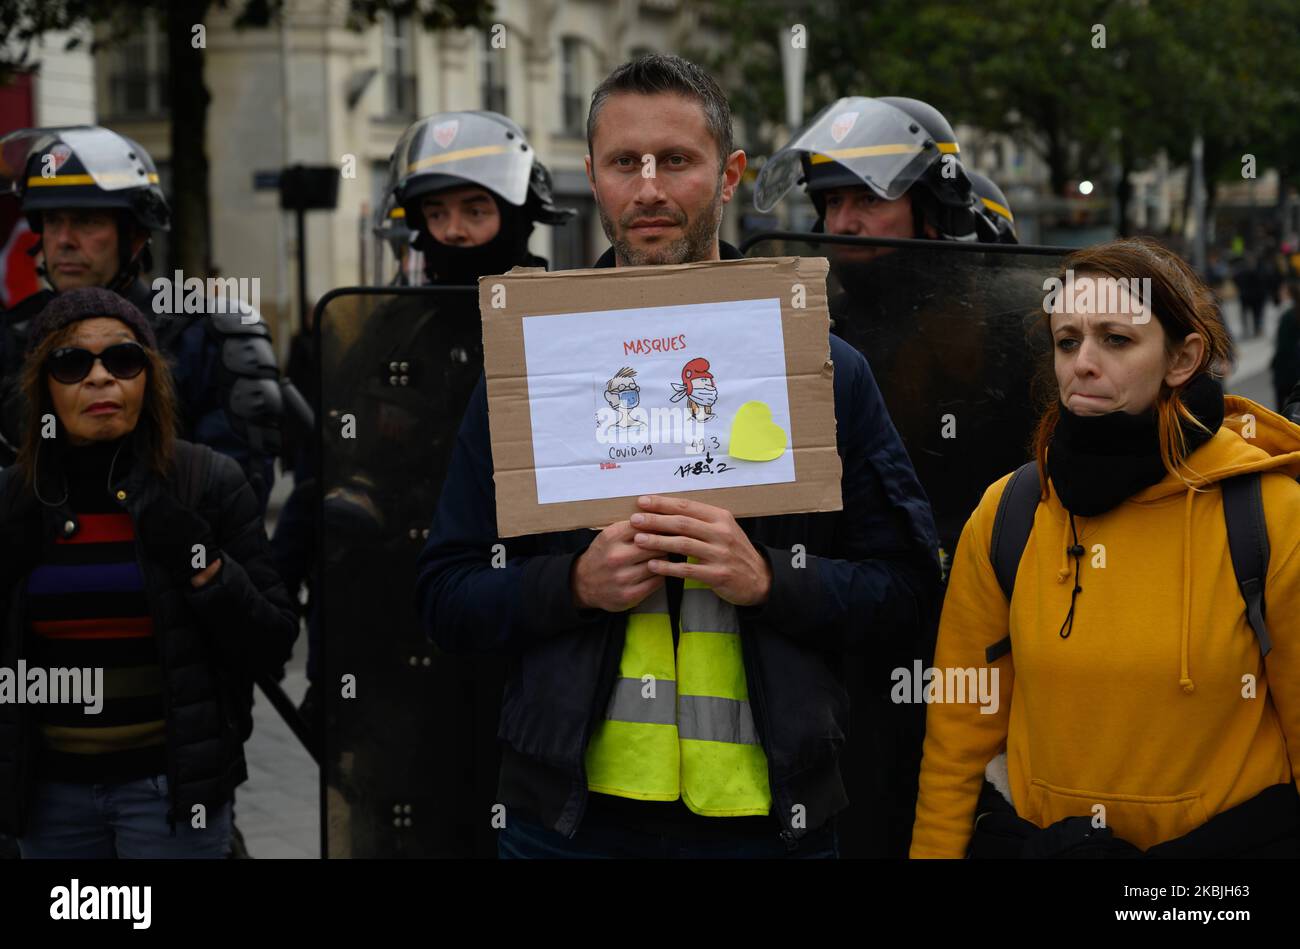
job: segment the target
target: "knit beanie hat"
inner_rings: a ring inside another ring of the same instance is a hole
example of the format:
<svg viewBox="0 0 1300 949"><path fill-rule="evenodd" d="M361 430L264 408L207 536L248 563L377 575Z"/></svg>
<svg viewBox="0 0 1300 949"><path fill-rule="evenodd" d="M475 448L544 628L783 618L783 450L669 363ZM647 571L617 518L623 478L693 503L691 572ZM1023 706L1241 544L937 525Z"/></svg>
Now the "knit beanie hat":
<svg viewBox="0 0 1300 949"><path fill-rule="evenodd" d="M149 349L157 349L157 340L151 324L135 305L128 300L109 290L97 287L87 287L56 294L33 321L28 336L27 353L35 351L43 340L52 333L80 320L102 317L117 319L129 326L140 343Z"/></svg>

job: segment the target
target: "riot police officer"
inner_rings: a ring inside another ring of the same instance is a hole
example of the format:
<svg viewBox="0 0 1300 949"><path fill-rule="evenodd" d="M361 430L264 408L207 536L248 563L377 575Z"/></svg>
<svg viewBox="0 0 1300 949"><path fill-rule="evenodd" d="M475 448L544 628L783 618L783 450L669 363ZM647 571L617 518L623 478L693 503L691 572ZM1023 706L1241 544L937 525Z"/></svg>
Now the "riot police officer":
<svg viewBox="0 0 1300 949"><path fill-rule="evenodd" d="M412 245L424 255L427 276L434 285L476 285L479 276L504 272L515 266L546 266L546 261L528 252L528 241L536 223L562 225L577 212L554 206L550 173L535 156L518 125L499 112L442 112L414 123L395 147L390 167L391 193L404 212L405 222L415 235Z"/></svg>
<svg viewBox="0 0 1300 949"><path fill-rule="evenodd" d="M755 206L769 211L792 186L802 182L819 215L814 230L837 234L893 238L921 238L968 241L997 239L977 209L970 178L960 159L960 147L952 127L938 110L919 100L903 97L849 97L840 99L819 113L805 130L764 164L755 186ZM868 259L880 253L856 255L853 259Z"/></svg>
<svg viewBox="0 0 1300 949"><path fill-rule="evenodd" d="M982 429L987 450L979 458L993 469L1019 462L1033 420L1028 393L1019 390L1033 370L1022 339L1007 341L1008 326L991 327L981 318L984 307L972 305L991 291L978 272L993 263L992 255L938 252L923 245L893 247L827 244L833 279L829 299L833 332L866 354L933 503L941 540L948 555L977 497L944 499L954 443L943 435L934 410L940 403L955 405L960 391L981 392L963 430ZM800 181L819 214L814 230L842 236L932 240L986 244L1017 242L1008 199L990 179L966 168L951 124L939 110L917 98L842 98L826 108L798 136L764 165L755 186L755 204L764 211ZM963 305L971 318L951 319L954 301Z"/></svg>
<svg viewBox="0 0 1300 949"><path fill-rule="evenodd" d="M318 545L304 538L316 529L314 495L323 490L322 584L327 596L331 664L340 660L357 676L391 677L391 655L428 650L409 599L415 554L436 502L465 405L482 370L482 335L476 287L479 277L521 266L546 266L548 261L528 251L528 240L537 223L561 225L576 213L554 205L550 176L515 123L495 112L448 112L423 118L403 133L390 160L388 192L401 217L382 211L387 222L403 221L430 288L361 296L346 345L332 335L339 325L326 306L321 332L323 458L309 463L277 526L273 547L285 578L294 588L311 573L310 554ZM428 673L436 682L439 699L419 705L430 714L442 708L440 723L425 722L425 713L414 714L399 688L372 701L393 701L393 712L363 703L347 706L349 715L331 726L332 745L346 746L367 715L402 733L417 726L429 733L417 756L421 762L440 754L445 779L427 776L431 794L468 793L476 778L450 769L492 751L500 673L440 656ZM372 826L364 814L373 796L409 778L411 767L361 742L348 757L345 800L355 791L351 846L360 853L372 834L391 831L387 820ZM301 711L318 726L323 722L319 692L320 616L309 613L309 691ZM453 728L449 715L463 721L484 678L496 682L497 695L479 702L494 712L481 728ZM337 639L340 628L350 634L375 631L367 640ZM495 776L495 762L479 762L480 775ZM345 437L342 417L355 419L354 437ZM443 833L440 853L471 846L464 840L449 850ZM369 604L348 592L364 588ZM385 238L399 239L389 224Z"/></svg>
<svg viewBox="0 0 1300 949"><path fill-rule="evenodd" d="M151 234L170 230L170 213L153 160L140 144L105 127L79 126L19 130L0 140L0 183L17 194L31 229L40 236L41 272L50 287L17 303L5 316L4 360L5 414L0 429L7 444L17 444L19 417L12 387L27 325L56 293L83 286L103 286L130 300L149 317L173 370L186 438L228 454L240 463L265 508L273 477L273 459L279 448L282 401L278 371L266 323L251 309L207 299L203 315L157 313L156 295L141 277L152 268Z"/></svg>
<svg viewBox="0 0 1300 949"><path fill-rule="evenodd" d="M553 202L550 174L534 153L517 124L497 112L442 112L417 121L401 137L390 161L390 194L414 236L410 245L423 255L425 275L433 287L476 287L479 277L504 272L515 266L546 267L548 261L529 252L528 241L536 223L563 224L576 212L557 208ZM440 318L424 297L396 298L372 319L406 327L410 333L372 332L349 353L349 366L337 371L356 409L381 411L393 464L403 469L411 464L410 440L401 432L401 419L432 420L421 399L448 381L453 370L430 361L435 352L466 375L470 389L482 363L481 335L477 322L460 328L460 321ZM381 514L374 501L370 473L385 466L383 446L365 447L368 472L360 470L348 485L335 486L326 498L326 515L343 518L362 530ZM330 447L350 453L354 446L350 439ZM421 465L412 476L427 478L428 470ZM392 411L399 404L410 409L405 414ZM419 511L419 524L427 520L427 510Z"/></svg>
<svg viewBox="0 0 1300 949"><path fill-rule="evenodd" d="M999 231L987 216L961 158L961 149L952 126L939 110L921 100L905 97L845 97L825 108L797 137L765 163L756 181L754 201L759 210L768 210L797 183L802 183L819 216L812 230L840 236L998 243ZM899 332L881 332L882 324L897 325L901 303L889 298L895 290L911 298L916 270L934 258L918 248L833 244L826 246L834 280L830 301L833 332L865 353L878 375L897 360L896 348L906 342Z"/></svg>
<svg viewBox="0 0 1300 949"><path fill-rule="evenodd" d="M1022 333L1013 334L1006 313L1027 311L1027 304L996 299L1007 287L995 277L999 263L987 254L942 251L930 245L817 244L810 236L808 243L831 259L828 300L833 332L865 354L932 505L944 560L950 560L960 531L984 487L972 472L1004 474L1022 462L1033 421L1027 384L1032 370ZM767 211L796 184L803 184L819 215L813 231L853 237L991 244L1003 239L967 167L951 123L930 104L907 97L848 97L831 104L763 166L755 186L755 206ZM873 714L857 732L868 745L849 760L889 762L884 768L850 768L845 780L877 797L876 805L855 812L892 814L884 826L854 827L855 834L869 842L862 853L901 856L908 830L896 835L889 827L905 827L914 799L924 711L894 708L880 696L881 683L870 671L848 670L856 707ZM890 656L889 664L905 668L929 654ZM946 422L956 424L956 437L947 437ZM922 652L933 647L934 624Z"/></svg>

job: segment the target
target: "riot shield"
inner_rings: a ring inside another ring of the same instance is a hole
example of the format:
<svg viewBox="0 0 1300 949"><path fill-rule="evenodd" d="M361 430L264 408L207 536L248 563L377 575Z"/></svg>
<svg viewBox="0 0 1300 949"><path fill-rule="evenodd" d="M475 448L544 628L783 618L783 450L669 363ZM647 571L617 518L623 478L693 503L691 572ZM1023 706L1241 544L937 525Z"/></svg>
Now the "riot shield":
<svg viewBox="0 0 1300 949"><path fill-rule="evenodd" d="M865 355L933 509L945 566L950 565L961 530L987 487L1028 460L1039 399L1033 379L1046 341L1032 331L1042 312L1044 280L1057 274L1068 248L835 238L817 234L777 233L752 237L743 247L749 256L826 256L831 264L827 290L833 331ZM936 603L925 634L908 648L891 655L845 656L845 674L852 703L851 730L840 761L851 804L840 820L842 856L905 856L912 822L926 706L893 703L891 670L931 664L939 610Z"/></svg>
<svg viewBox="0 0 1300 949"><path fill-rule="evenodd" d="M498 767L496 730L503 680L500 659L445 655L427 640L414 607L415 562L426 538L465 407L482 370L482 339L476 288L358 288L331 292L317 309L320 363L321 555L318 610L322 636L326 710L322 851L328 857L458 857L495 854L495 836L490 824Z"/></svg>

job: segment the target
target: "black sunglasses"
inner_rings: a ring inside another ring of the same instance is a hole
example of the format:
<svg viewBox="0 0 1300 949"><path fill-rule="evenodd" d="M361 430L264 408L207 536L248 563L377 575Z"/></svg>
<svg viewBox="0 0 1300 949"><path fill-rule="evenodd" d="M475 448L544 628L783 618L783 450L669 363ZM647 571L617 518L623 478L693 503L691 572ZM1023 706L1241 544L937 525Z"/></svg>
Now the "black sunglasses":
<svg viewBox="0 0 1300 949"><path fill-rule="evenodd" d="M96 360L101 361L108 372L118 379L132 379L148 366L147 351L139 343L125 342L107 347L97 354L85 349L74 347L62 347L53 351L48 358L46 365L49 374L60 383L72 385L82 381L90 372Z"/></svg>

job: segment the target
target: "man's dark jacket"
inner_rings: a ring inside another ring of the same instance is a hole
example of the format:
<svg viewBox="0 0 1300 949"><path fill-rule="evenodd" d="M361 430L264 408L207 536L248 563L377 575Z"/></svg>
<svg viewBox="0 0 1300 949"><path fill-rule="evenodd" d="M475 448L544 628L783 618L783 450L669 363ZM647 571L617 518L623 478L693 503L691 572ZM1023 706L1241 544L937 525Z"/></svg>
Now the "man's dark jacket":
<svg viewBox="0 0 1300 949"><path fill-rule="evenodd" d="M164 678L165 725L168 785L173 820L188 820L195 803L211 808L230 800L233 789L248 777L242 746L253 730L249 697L255 673L284 665L298 630L289 598L271 561L260 506L237 463L207 447L176 440L176 471L165 482L152 474L137 453L130 469L114 480L113 492L125 492L120 504L137 526L142 512L164 491L186 502L180 479L192 463L204 466L200 499L192 508L209 523L222 564L216 575L199 590L170 576L166 569L146 556L138 538L136 546ZM0 831L21 836L31 807L40 739L29 705L0 704ZM17 466L0 471L0 526L10 527L25 518L40 518L42 536L48 541L78 519L66 502L66 482L43 452L38 469L40 498L65 497L60 506L40 504ZM14 669L27 652L32 634L26 619L26 574L0 592L0 666Z"/></svg>
<svg viewBox="0 0 1300 949"><path fill-rule="evenodd" d="M930 508L864 357L841 340L830 336L838 449L842 463L842 511L740 519L739 524L772 567L772 586L764 605L738 608L746 674L756 729L768 761L773 810L790 844L848 805L837 761L848 721L848 699L838 667L845 650L889 653L898 638L913 639L939 594L937 543ZM448 652L506 652L511 662L498 731L503 747L501 802L532 812L560 833L575 836L587 803L584 753L594 725L604 716L624 644L626 614L575 607L570 570L597 532L582 530L498 539L485 381L481 377L468 407L420 566L417 601L431 639ZM493 545L501 543L507 554L505 567L493 568ZM739 252L723 243L722 259L739 259ZM613 266L612 250L596 266Z"/></svg>

